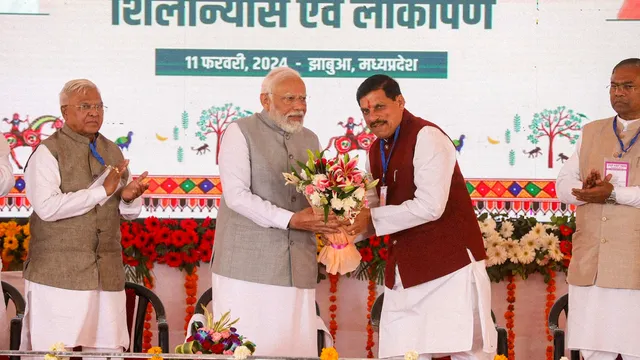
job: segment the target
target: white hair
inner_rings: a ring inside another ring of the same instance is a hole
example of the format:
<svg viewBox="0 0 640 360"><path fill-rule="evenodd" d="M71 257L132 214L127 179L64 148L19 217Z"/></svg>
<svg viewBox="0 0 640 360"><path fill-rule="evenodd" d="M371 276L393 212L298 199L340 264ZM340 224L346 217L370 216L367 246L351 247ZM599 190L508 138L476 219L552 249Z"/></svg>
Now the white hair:
<svg viewBox="0 0 640 360"><path fill-rule="evenodd" d="M60 101L60 106L68 105L68 100L71 94L78 93L85 95L89 89L96 89L99 93L99 90L95 84L89 80L85 79L75 79L67 82L63 87L59 95Z"/></svg>
<svg viewBox="0 0 640 360"><path fill-rule="evenodd" d="M268 94L272 91L274 86L280 82L288 78L293 77L301 79L301 76L298 71L285 66L279 67L273 69L267 74L262 83L261 90L261 94Z"/></svg>

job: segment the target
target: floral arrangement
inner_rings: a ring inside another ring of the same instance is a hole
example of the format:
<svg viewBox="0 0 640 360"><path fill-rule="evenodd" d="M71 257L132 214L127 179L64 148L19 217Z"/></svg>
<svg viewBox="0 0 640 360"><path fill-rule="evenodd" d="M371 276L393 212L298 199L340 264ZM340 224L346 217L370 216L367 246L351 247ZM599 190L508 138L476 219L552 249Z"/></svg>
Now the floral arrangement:
<svg viewBox="0 0 640 360"><path fill-rule="evenodd" d="M378 181L371 179L369 175L356 168L358 157L350 158L348 154L327 160L324 156L324 151L314 153L310 150L307 150L309 158L306 163L297 162L301 171L296 171L292 165L290 173L283 173L287 185L294 185L297 191L305 195L313 207L322 209L326 219L331 211L342 219L354 220L363 206L367 205L365 194L367 190L374 188Z"/></svg>
<svg viewBox="0 0 640 360"><path fill-rule="evenodd" d="M372 180L369 174L357 169L358 157L350 158L348 154L327 160L324 156L324 152L313 152L307 149L308 157L307 163L297 162L301 170L297 171L292 165L290 173L283 173L285 180L285 185L294 185L298 192L304 194L307 199L317 213L323 213L326 222L331 212L341 219L353 222L363 207L367 207L366 191L374 188L378 181ZM318 254L318 262L325 265L328 273L333 274L346 274L356 269L359 265L361 257L353 243L356 236L347 234L346 230L342 228L340 233L323 235L327 238L327 243Z"/></svg>
<svg viewBox="0 0 640 360"><path fill-rule="evenodd" d="M57 342L50 347L50 351L53 352L66 352L68 351L65 347L64 343L62 342ZM68 360L69 358L48 353L44 355L44 360Z"/></svg>
<svg viewBox="0 0 640 360"><path fill-rule="evenodd" d="M2 248L2 270L9 271L17 271L22 270L23 263L26 259L29 250L30 234L30 229L29 224L21 225L14 221L10 221L8 222L0 223L0 236Z"/></svg>
<svg viewBox="0 0 640 360"><path fill-rule="evenodd" d="M521 216L517 218L511 218L506 215L491 215L484 213L477 219L482 232L487 256L486 263L488 273L492 281L499 282L513 275L518 275L525 279L532 273L541 273L547 283L551 280L550 271L558 271L566 273L571 259L572 243L572 235L575 231L575 218L567 216L552 216L550 222L546 223L538 222L535 218ZM376 281L379 285L384 283L384 269L388 255L387 248L389 237L374 237L358 242L356 245L362 257L362 263L353 273L359 279Z"/></svg>
<svg viewBox="0 0 640 360"><path fill-rule="evenodd" d="M232 326L240 320L238 319L231 321L230 312L223 314L219 320L214 323L212 314L203 306L205 312L206 324L199 321L194 321L192 328L192 334L187 338L186 343L177 346L175 352L179 354L215 354L245 356L255 353L256 345L242 336L238 334L236 328Z"/></svg>
<svg viewBox="0 0 640 360"><path fill-rule="evenodd" d="M158 219L154 217L148 217L142 222L122 222L121 227L123 254L123 260L128 269L127 277L140 283L143 278L150 278L149 270L153 267L153 263L165 264L185 271L189 274L193 274L195 267L199 266L200 262L210 262L215 234L215 224L209 217L199 223L192 219L177 220L173 219Z"/></svg>
<svg viewBox="0 0 640 360"><path fill-rule="evenodd" d="M331 347L327 348L323 348L320 355L320 359L323 360L338 360L339 358L339 354L335 348L336 347Z"/></svg>

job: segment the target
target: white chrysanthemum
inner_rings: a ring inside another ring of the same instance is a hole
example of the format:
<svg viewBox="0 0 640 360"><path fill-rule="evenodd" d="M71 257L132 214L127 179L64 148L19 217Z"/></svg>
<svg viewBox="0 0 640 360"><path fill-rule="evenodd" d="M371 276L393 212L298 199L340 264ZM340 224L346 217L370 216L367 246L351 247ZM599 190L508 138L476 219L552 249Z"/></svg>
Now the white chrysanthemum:
<svg viewBox="0 0 640 360"><path fill-rule="evenodd" d="M342 200L342 206L345 211L349 211L354 208L355 208L357 204L353 197L350 196Z"/></svg>
<svg viewBox="0 0 640 360"><path fill-rule="evenodd" d="M517 241L516 241L512 239L508 239L502 243L502 247L504 248L507 253L508 258L516 257L517 253L520 248L520 246Z"/></svg>
<svg viewBox="0 0 640 360"><path fill-rule="evenodd" d="M408 351L404 356L404 360L418 360L419 356L419 354L415 351Z"/></svg>
<svg viewBox="0 0 640 360"><path fill-rule="evenodd" d="M485 238L486 245L485 248L488 249L500 246L504 243L504 238L500 237L498 233L494 231L493 233L486 237Z"/></svg>
<svg viewBox="0 0 640 360"><path fill-rule="evenodd" d="M362 201L362 200L364 197L366 192L364 187L359 187L358 190L357 188L353 194L353 195L358 201Z"/></svg>
<svg viewBox="0 0 640 360"><path fill-rule="evenodd" d="M487 266L499 265L503 264L508 258L507 251L503 247L499 246L495 246L487 249Z"/></svg>
<svg viewBox="0 0 640 360"><path fill-rule="evenodd" d="M533 233L534 235L535 233L536 237L540 237L546 234L546 229L544 225L540 223L538 223L530 230L529 234Z"/></svg>
<svg viewBox="0 0 640 360"><path fill-rule="evenodd" d="M484 220L478 222L480 229L481 230L483 234L487 234L493 231L495 231L496 225L495 221L490 217L488 217Z"/></svg>
<svg viewBox="0 0 640 360"><path fill-rule="evenodd" d="M243 345L244 346L238 346L234 351L233 357L238 360L243 360L252 355L252 352L247 347Z"/></svg>
<svg viewBox="0 0 640 360"><path fill-rule="evenodd" d="M554 234L547 234L540 238L539 239L540 248L543 249L550 250L558 247L559 245L559 241L558 237Z"/></svg>
<svg viewBox="0 0 640 360"><path fill-rule="evenodd" d="M549 257L555 261L562 261L564 257L564 255L561 250L557 247L555 247L557 248L549 249Z"/></svg>
<svg viewBox="0 0 640 360"><path fill-rule="evenodd" d="M554 224L544 224L545 229L548 230L556 230L559 228Z"/></svg>
<svg viewBox="0 0 640 360"><path fill-rule="evenodd" d="M537 249L540 247L540 243L539 238L542 237L532 230L530 232L525 235L520 239L520 243L522 247L525 247L531 249Z"/></svg>
<svg viewBox="0 0 640 360"><path fill-rule="evenodd" d="M333 197L331 200L331 205L332 209L337 210L342 210L344 205L342 200L336 197Z"/></svg>
<svg viewBox="0 0 640 360"><path fill-rule="evenodd" d="M524 264L528 264L532 262L535 258L535 250L531 248L526 247L522 246L518 252L517 257L519 263Z"/></svg>
<svg viewBox="0 0 640 360"><path fill-rule="evenodd" d="M505 238L509 238L513 235L514 229L514 225L509 221L504 221L501 226L500 231L501 236Z"/></svg>

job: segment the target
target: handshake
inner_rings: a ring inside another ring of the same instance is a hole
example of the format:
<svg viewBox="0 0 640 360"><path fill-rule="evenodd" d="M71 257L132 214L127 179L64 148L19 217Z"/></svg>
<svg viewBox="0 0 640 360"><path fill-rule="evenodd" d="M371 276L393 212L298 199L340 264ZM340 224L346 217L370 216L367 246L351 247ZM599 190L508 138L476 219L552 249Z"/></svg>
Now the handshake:
<svg viewBox="0 0 640 360"><path fill-rule="evenodd" d="M572 189L572 194L577 200L589 203L605 203L607 199L611 196L614 187L611 183L612 173L603 178L598 170L592 170L583 181L582 189Z"/></svg>

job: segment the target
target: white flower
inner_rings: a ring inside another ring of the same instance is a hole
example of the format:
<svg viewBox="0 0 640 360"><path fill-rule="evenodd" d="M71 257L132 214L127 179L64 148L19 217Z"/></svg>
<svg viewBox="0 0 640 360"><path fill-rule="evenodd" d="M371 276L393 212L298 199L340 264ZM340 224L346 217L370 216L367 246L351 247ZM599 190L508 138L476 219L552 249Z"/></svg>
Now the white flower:
<svg viewBox="0 0 640 360"><path fill-rule="evenodd" d="M234 358L238 360L243 360L252 355L251 351L245 346L244 345L242 346L238 346L234 351Z"/></svg>
<svg viewBox="0 0 640 360"><path fill-rule="evenodd" d="M308 177L305 171L303 170L301 170L299 174L301 179L304 180L308 180Z"/></svg>
<svg viewBox="0 0 640 360"><path fill-rule="evenodd" d="M520 248L520 247L517 241L510 239L508 239L502 243L502 246L505 250L509 258L517 257L517 253Z"/></svg>
<svg viewBox="0 0 640 360"><path fill-rule="evenodd" d="M65 346L63 342L58 342L54 344L50 347L51 352L52 351L57 351L61 352L66 351Z"/></svg>
<svg viewBox="0 0 640 360"><path fill-rule="evenodd" d="M365 192L365 188L363 187L359 187L359 188L355 190L352 196L356 198L358 201L362 201L363 197L364 199Z"/></svg>
<svg viewBox="0 0 640 360"><path fill-rule="evenodd" d="M509 221L504 221L501 226L500 233L504 238L510 238L513 234L514 228L513 224Z"/></svg>
<svg viewBox="0 0 640 360"><path fill-rule="evenodd" d="M300 182L300 179L298 177L291 173L283 173L283 175L285 179L285 185L291 184L296 185Z"/></svg>
<svg viewBox="0 0 640 360"><path fill-rule="evenodd" d="M497 247L492 247L488 249L487 250L487 265L491 266L503 264L507 259L508 257L507 251L501 246L495 246Z"/></svg>
<svg viewBox="0 0 640 360"><path fill-rule="evenodd" d="M335 193L334 196L331 200L331 207L335 210L342 210L344 206L343 200L342 200L335 196Z"/></svg>
<svg viewBox="0 0 640 360"><path fill-rule="evenodd" d="M342 206L345 211L348 211L356 207L357 204L353 197L349 197L342 200Z"/></svg>
<svg viewBox="0 0 640 360"><path fill-rule="evenodd" d="M487 217L484 221L480 222L478 222L480 227L481 231L485 234L491 231L495 231L496 224L494 220L490 217Z"/></svg>
<svg viewBox="0 0 640 360"><path fill-rule="evenodd" d="M524 264L528 264L532 262L535 258L535 250L532 249L527 247L521 247L517 254L517 258L519 263Z"/></svg>
<svg viewBox="0 0 640 360"><path fill-rule="evenodd" d="M537 223L531 230L529 233L529 234L533 233L538 237L540 237L546 234L546 229L544 225L540 223Z"/></svg>
<svg viewBox="0 0 640 360"><path fill-rule="evenodd" d="M530 249L537 249L540 247L540 243L539 238L542 236L533 231L532 229L530 232L523 236L521 240L520 241L521 246L526 247Z"/></svg>
<svg viewBox="0 0 640 360"><path fill-rule="evenodd" d="M564 356L559 359L561 360L570 360L565 356Z"/></svg>
<svg viewBox="0 0 640 360"><path fill-rule="evenodd" d="M549 256L555 261L562 261L564 257L564 255L558 247L550 249L549 250Z"/></svg>
<svg viewBox="0 0 640 360"><path fill-rule="evenodd" d="M323 198L318 192L314 192L313 194L309 196L309 198L311 201L311 205L315 207L321 207L323 204L322 198L323 200Z"/></svg>
<svg viewBox="0 0 640 360"><path fill-rule="evenodd" d="M545 249L550 250L558 247L559 243L559 240L555 234L547 234L545 235L539 239L539 243L540 243L542 249Z"/></svg>
<svg viewBox="0 0 640 360"><path fill-rule="evenodd" d="M404 360L418 360L419 356L419 354L415 351L407 351L404 356Z"/></svg>
<svg viewBox="0 0 640 360"><path fill-rule="evenodd" d="M502 245L504 243L504 239L496 232L493 232L485 238L485 242L486 244L485 246L487 250L491 248L497 247Z"/></svg>

